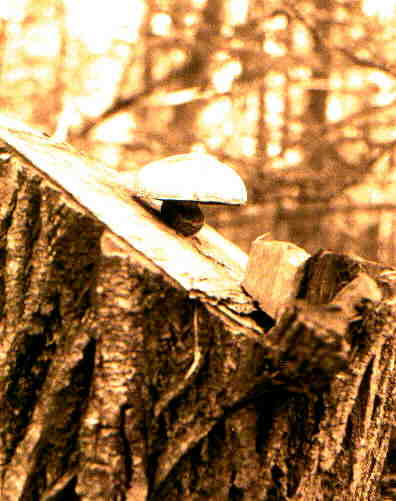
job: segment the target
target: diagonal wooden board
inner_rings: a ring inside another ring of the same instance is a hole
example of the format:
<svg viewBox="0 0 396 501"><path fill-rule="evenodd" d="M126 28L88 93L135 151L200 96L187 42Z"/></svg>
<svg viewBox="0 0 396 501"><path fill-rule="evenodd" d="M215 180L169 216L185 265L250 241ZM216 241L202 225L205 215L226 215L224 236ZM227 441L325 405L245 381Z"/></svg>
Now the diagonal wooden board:
<svg viewBox="0 0 396 501"><path fill-rule="evenodd" d="M241 289L240 284L243 279L247 263L247 255L241 250L206 224L195 236L187 238L180 236L156 217L156 213L133 199L131 191L120 183L120 179L113 170L79 152L66 143L59 143L21 123L0 114L0 139L42 173L49 182L53 183L65 191L79 204L90 212L113 232L150 260L175 280L192 295L204 296L213 304L222 304L236 313L242 312L249 313L255 310L250 297Z"/></svg>

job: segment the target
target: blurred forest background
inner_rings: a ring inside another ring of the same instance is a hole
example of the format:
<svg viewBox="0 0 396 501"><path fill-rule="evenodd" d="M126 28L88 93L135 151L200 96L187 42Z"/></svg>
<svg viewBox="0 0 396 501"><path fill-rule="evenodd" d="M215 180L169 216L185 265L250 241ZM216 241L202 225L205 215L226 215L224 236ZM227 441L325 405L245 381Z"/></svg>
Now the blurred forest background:
<svg viewBox="0 0 396 501"><path fill-rule="evenodd" d="M0 111L65 140L118 170L127 171L164 156L189 151L207 151L237 169L248 186L250 204L237 209L209 209L208 219L221 233L248 251L252 239L268 231L273 238L291 241L312 252L324 248L355 253L368 258L396 265L395 245L396 143L396 13L394 0L87 0L0 0Z"/></svg>

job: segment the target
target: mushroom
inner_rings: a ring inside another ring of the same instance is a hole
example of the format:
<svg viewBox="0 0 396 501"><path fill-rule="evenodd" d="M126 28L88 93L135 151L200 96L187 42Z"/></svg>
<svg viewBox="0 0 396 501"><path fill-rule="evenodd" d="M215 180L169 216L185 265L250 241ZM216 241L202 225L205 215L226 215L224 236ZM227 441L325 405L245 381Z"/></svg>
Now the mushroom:
<svg viewBox="0 0 396 501"><path fill-rule="evenodd" d="M246 203L247 199L246 188L241 178L235 171L209 154L194 153L176 155L152 162L141 168L137 175L136 194L143 198L155 199L163 201L161 209L161 218L178 232L186 236L193 235L201 229L204 223L204 216L198 204L209 204L240 205Z"/></svg>

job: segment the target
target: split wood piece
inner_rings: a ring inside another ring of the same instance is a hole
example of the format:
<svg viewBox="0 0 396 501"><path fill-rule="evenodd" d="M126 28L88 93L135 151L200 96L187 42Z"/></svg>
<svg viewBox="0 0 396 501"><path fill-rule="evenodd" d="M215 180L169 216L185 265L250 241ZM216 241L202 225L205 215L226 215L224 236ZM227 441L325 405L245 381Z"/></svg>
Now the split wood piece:
<svg viewBox="0 0 396 501"><path fill-rule="evenodd" d="M289 242L275 241L269 241L266 236L257 239L252 243L246 273L242 286L259 305L262 310L271 317L278 320L288 306L292 305L297 296L304 269L304 265L310 256L305 250Z"/></svg>
<svg viewBox="0 0 396 501"><path fill-rule="evenodd" d="M364 272L374 280L381 291L385 299L392 297L396 294L395 283L396 271L387 266L374 262L366 260L357 256L337 253L325 250L320 250L307 261L305 269L304 275L298 297L306 300L311 304L326 304L332 302L339 291L357 277L359 273ZM364 292L371 296L370 287Z"/></svg>
<svg viewBox="0 0 396 501"><path fill-rule="evenodd" d="M278 346L279 351L274 359L275 365L280 367L281 376L286 380L298 379L302 385L319 386L326 384L334 374L348 367L349 357L354 344L352 322L362 321L366 311L380 302L383 298L383 293L375 280L363 271L359 271L362 266L353 266L352 263L361 264L346 255L344 263L351 274L349 277L351 281L344 285L327 304L313 304L305 299L300 299L284 313L278 324L270 332L268 336L272 344ZM327 255L322 252L314 256L307 265L305 281L310 274L313 282L304 286L312 291L317 290L322 298L329 298L340 285L335 281L329 279L335 277L342 277L341 285L347 277L342 272L340 255L332 262L338 266L331 271ZM326 273L320 273L320 256L325 256L324 261ZM315 283L316 277L321 277L321 282ZM316 270L313 274L311 266L315 266ZM310 300L315 300L315 296L310 296ZM329 275L325 281L325 275Z"/></svg>
<svg viewBox="0 0 396 501"><path fill-rule="evenodd" d="M330 304L335 307L339 307L342 312L350 321L360 318L359 313L367 301L369 301L375 304L381 302L383 295L379 287L374 279L370 277L367 273L359 272L357 276L337 293Z"/></svg>
<svg viewBox="0 0 396 501"><path fill-rule="evenodd" d="M341 310L328 306L311 305L304 301L299 300L292 306L287 309L278 323L268 334L269 341L278 348L275 356L271 359L279 371L276 377L276 381L285 384L293 391L304 391L309 388L316 389L325 386L336 373L347 368L350 346L346 339L346 333L350 322Z"/></svg>

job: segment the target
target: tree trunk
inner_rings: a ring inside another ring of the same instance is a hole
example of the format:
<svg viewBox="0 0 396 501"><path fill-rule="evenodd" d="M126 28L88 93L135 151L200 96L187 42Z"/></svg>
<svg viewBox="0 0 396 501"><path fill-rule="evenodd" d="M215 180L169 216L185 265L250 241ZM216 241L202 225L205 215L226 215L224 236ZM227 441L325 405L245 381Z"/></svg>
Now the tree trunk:
<svg viewBox="0 0 396 501"><path fill-rule="evenodd" d="M7 501L26 500L253 500L375 500L378 494L394 416L395 307L392 300L395 274L381 265L322 251L308 260L298 297L276 325L241 288L247 257L206 226L195 237L181 238L160 221L155 210L143 207L118 186L107 170L65 146L33 132L18 130L0 124L1 154L1 281L0 408L1 498ZM340 301L328 304L362 273L374 279L383 298L380 302L363 293L346 309Z"/></svg>
<svg viewBox="0 0 396 501"><path fill-rule="evenodd" d="M188 71L185 71L181 79L182 84L182 88L198 87L200 93L210 88L210 67L214 56L217 52L218 37L220 36L223 24L224 10L224 4L223 0L209 0L206 4L202 11L202 18L193 45L189 50L189 64ZM178 145L180 151L188 151L197 140L193 132L196 128L196 122L199 115L205 104L207 104L204 100L198 99L190 102L181 104L174 106L174 118L171 124L172 131L178 139L174 143Z"/></svg>

